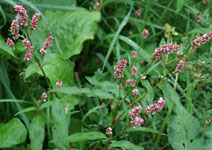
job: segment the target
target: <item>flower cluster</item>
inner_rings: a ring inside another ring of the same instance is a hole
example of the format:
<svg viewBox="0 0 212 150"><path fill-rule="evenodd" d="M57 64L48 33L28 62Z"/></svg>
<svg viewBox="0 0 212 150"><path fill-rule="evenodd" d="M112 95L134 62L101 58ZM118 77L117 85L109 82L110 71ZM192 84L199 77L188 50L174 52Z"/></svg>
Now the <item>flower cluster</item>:
<svg viewBox="0 0 212 150"><path fill-rule="evenodd" d="M117 78L123 78L124 76L124 74L123 73L127 63L127 61L128 60L124 59L120 61L114 66L114 77Z"/></svg>
<svg viewBox="0 0 212 150"><path fill-rule="evenodd" d="M137 16L140 16L141 14L141 9L137 9L136 12Z"/></svg>
<svg viewBox="0 0 212 150"><path fill-rule="evenodd" d="M44 43L43 47L40 51L40 52L42 55L46 55L47 53L46 48L47 50L50 46L52 42L53 36L52 37L51 33Z"/></svg>
<svg viewBox="0 0 212 150"><path fill-rule="evenodd" d="M40 19L40 15L37 13L35 13L31 21L31 25L30 29L33 30L35 30L37 28L39 17Z"/></svg>
<svg viewBox="0 0 212 150"><path fill-rule="evenodd" d="M100 4L98 1L94 3L93 8L96 10L99 8Z"/></svg>
<svg viewBox="0 0 212 150"><path fill-rule="evenodd" d="M28 23L28 16L26 10L23 6L19 5L15 6L14 7L15 10L18 14L20 19L20 23L23 27L27 27Z"/></svg>
<svg viewBox="0 0 212 150"><path fill-rule="evenodd" d="M19 31L19 24L18 20L13 20L11 26L11 30L13 37L14 40L17 40L18 39Z"/></svg>
<svg viewBox="0 0 212 150"><path fill-rule="evenodd" d="M9 37L7 40L7 44L9 47L13 47L14 45L13 39L12 41Z"/></svg>
<svg viewBox="0 0 212 150"><path fill-rule="evenodd" d="M139 113L141 112L142 107L140 106L135 107L133 110L132 109L130 113L131 125L134 127L141 126L142 125L144 121L141 117L140 115L139 117Z"/></svg>
<svg viewBox="0 0 212 150"><path fill-rule="evenodd" d="M131 91L133 92L133 96L136 97L137 97L138 93L138 91L136 87Z"/></svg>
<svg viewBox="0 0 212 150"><path fill-rule="evenodd" d="M191 46L194 50L195 49L199 47L208 41L212 38L212 32L208 32L210 33L204 34L204 35L199 37L195 39L191 42Z"/></svg>
<svg viewBox="0 0 212 150"><path fill-rule="evenodd" d="M200 22L201 18L201 17L202 16L198 15L195 20L196 22Z"/></svg>
<svg viewBox="0 0 212 150"><path fill-rule="evenodd" d="M137 83L136 82L136 79L129 79L126 81L126 85L133 84Z"/></svg>
<svg viewBox="0 0 212 150"><path fill-rule="evenodd" d="M106 134L108 135L112 135L112 128L108 127L106 130Z"/></svg>
<svg viewBox="0 0 212 150"><path fill-rule="evenodd" d="M42 93L41 99L45 102L46 102L46 100L47 96L48 98L47 93L43 92L45 93Z"/></svg>
<svg viewBox="0 0 212 150"><path fill-rule="evenodd" d="M205 122L207 125L209 124L211 120L210 119L206 119Z"/></svg>
<svg viewBox="0 0 212 150"><path fill-rule="evenodd" d="M179 50L179 45L175 44L172 44L168 43L170 44L165 44L161 47L160 48L156 48L154 53L153 54L152 58L150 58L154 61L152 62L155 62L159 60L165 56L167 54L172 53Z"/></svg>
<svg viewBox="0 0 212 150"><path fill-rule="evenodd" d="M26 38L22 41L24 46L26 50L31 52L32 50L33 52L34 47L33 49L33 45L32 47L30 41L29 42Z"/></svg>
<svg viewBox="0 0 212 150"><path fill-rule="evenodd" d="M62 81L60 79L56 84L56 85L58 88L62 87Z"/></svg>
<svg viewBox="0 0 212 150"><path fill-rule="evenodd" d="M144 29L142 33L143 38L146 39L149 35L149 31L146 29Z"/></svg>
<svg viewBox="0 0 212 150"><path fill-rule="evenodd" d="M165 100L162 98L160 98L157 102L156 104L152 104L146 107L144 112L147 114L152 114L153 115L159 111L163 108L165 104Z"/></svg>
<svg viewBox="0 0 212 150"><path fill-rule="evenodd" d="M118 88L123 88L123 84L121 82L121 84L116 87Z"/></svg>
<svg viewBox="0 0 212 150"><path fill-rule="evenodd" d="M131 76L135 76L135 75L137 71L137 67L135 66L134 65L131 69L132 73Z"/></svg>
<svg viewBox="0 0 212 150"><path fill-rule="evenodd" d="M135 59L137 56L137 52L133 50L132 53L132 55Z"/></svg>
<svg viewBox="0 0 212 150"><path fill-rule="evenodd" d="M206 6L209 1L210 0L208 0L203 0L203 2Z"/></svg>
<svg viewBox="0 0 212 150"><path fill-rule="evenodd" d="M25 56L24 60L27 61L31 60L31 53L32 52L28 51Z"/></svg>
<svg viewBox="0 0 212 150"><path fill-rule="evenodd" d="M183 70L185 62L181 60L180 61L177 65L177 67L176 67L174 72L173 73L174 77L177 73L179 73Z"/></svg>

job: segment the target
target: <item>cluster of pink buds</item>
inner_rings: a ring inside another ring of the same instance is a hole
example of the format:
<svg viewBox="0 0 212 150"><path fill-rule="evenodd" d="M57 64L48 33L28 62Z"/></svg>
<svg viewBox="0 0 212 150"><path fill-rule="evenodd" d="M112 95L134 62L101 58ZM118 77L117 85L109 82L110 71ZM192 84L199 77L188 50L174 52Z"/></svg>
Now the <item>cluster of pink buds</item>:
<svg viewBox="0 0 212 150"><path fill-rule="evenodd" d="M130 115L130 119L132 119L139 115L139 114L141 111L142 107L140 106L139 106L135 107L135 108L131 110Z"/></svg>
<svg viewBox="0 0 212 150"><path fill-rule="evenodd" d="M20 23L23 27L27 27L28 21L28 16L26 10L23 6L19 5L15 6L14 7L15 10L18 14L20 19Z"/></svg>
<svg viewBox="0 0 212 150"><path fill-rule="evenodd" d="M196 22L200 22L201 17L202 16L198 15L195 20Z"/></svg>
<svg viewBox="0 0 212 150"><path fill-rule="evenodd" d="M133 96L136 97L137 97L138 93L138 89L136 87L131 91L133 92Z"/></svg>
<svg viewBox="0 0 212 150"><path fill-rule="evenodd" d="M208 0L203 0L203 2L206 6L209 1L210 0Z"/></svg>
<svg viewBox="0 0 212 150"><path fill-rule="evenodd" d="M47 102L46 101L47 96L48 98L47 93L43 92L45 93L42 93L41 98L43 101L43 102Z"/></svg>
<svg viewBox="0 0 212 150"><path fill-rule="evenodd" d="M133 50L132 53L132 55L135 59L137 56L137 52Z"/></svg>
<svg viewBox="0 0 212 150"><path fill-rule="evenodd" d="M99 8L100 4L98 1L94 3L93 8L96 10Z"/></svg>
<svg viewBox="0 0 212 150"><path fill-rule="evenodd" d="M18 39L19 31L19 24L18 20L13 20L11 26L11 30L13 37L14 40L17 40Z"/></svg>
<svg viewBox="0 0 212 150"><path fill-rule="evenodd" d="M137 71L137 67L135 66L134 65L131 69L132 73L131 76L135 76L135 75Z"/></svg>
<svg viewBox="0 0 212 150"><path fill-rule="evenodd" d="M40 17L41 16L37 13L35 13L31 21L31 25L30 29L33 30L35 30L36 29L38 25L38 21Z"/></svg>
<svg viewBox="0 0 212 150"><path fill-rule="evenodd" d="M7 40L7 44L9 47L13 47L14 45L13 39L12 41L9 37Z"/></svg>
<svg viewBox="0 0 212 150"><path fill-rule="evenodd" d="M211 120L210 119L206 119L205 122L207 125L209 124Z"/></svg>
<svg viewBox="0 0 212 150"><path fill-rule="evenodd" d="M123 84L121 82L121 84L116 87L118 88L123 88Z"/></svg>
<svg viewBox="0 0 212 150"><path fill-rule="evenodd" d="M146 29L144 29L142 33L143 38L146 39L149 35L149 31Z"/></svg>
<svg viewBox="0 0 212 150"><path fill-rule="evenodd" d="M181 60L180 61L177 65L177 67L176 67L174 72L173 73L174 77L177 73L179 73L183 70L185 62Z"/></svg>
<svg viewBox="0 0 212 150"><path fill-rule="evenodd" d="M24 46L26 50L30 52L33 51L34 47L33 49L33 45L32 47L30 41L29 42L26 38L22 41Z"/></svg>
<svg viewBox="0 0 212 150"><path fill-rule="evenodd" d="M106 103L102 103L101 106L102 106L101 110L104 111L106 105L104 104Z"/></svg>
<svg viewBox="0 0 212 150"><path fill-rule="evenodd" d="M54 37L50 34L49 36L44 43L43 47L40 51L40 52L42 55L46 55L47 53L46 48L47 50L50 46L52 42L53 38Z"/></svg>
<svg viewBox="0 0 212 150"><path fill-rule="evenodd" d="M126 85L133 84L137 83L136 82L136 79L129 79L126 81Z"/></svg>
<svg viewBox="0 0 212 150"><path fill-rule="evenodd" d="M136 15L139 16L141 15L141 9L137 9L136 11Z"/></svg>
<svg viewBox="0 0 212 150"><path fill-rule="evenodd" d="M128 60L124 59L120 61L114 66L114 77L117 78L123 78L124 76L124 74L123 73L127 63L127 61Z"/></svg>
<svg viewBox="0 0 212 150"><path fill-rule="evenodd" d="M56 85L58 88L62 87L62 81L60 79L56 84Z"/></svg>
<svg viewBox="0 0 212 150"><path fill-rule="evenodd" d="M146 107L144 112L147 114L152 114L153 115L159 111L163 108L165 104L165 100L162 98L160 98L157 102L156 104L152 104Z"/></svg>
<svg viewBox="0 0 212 150"><path fill-rule="evenodd" d="M112 128L108 127L106 130L106 134L108 135L112 135Z"/></svg>
<svg viewBox="0 0 212 150"><path fill-rule="evenodd" d="M212 38L212 32L208 32L210 33L204 34L204 35L197 38L191 42L191 45L193 49L195 49L199 47L208 41Z"/></svg>
<svg viewBox="0 0 212 150"><path fill-rule="evenodd" d="M141 126L144 122L144 121L141 117L140 115L139 117L139 113L141 112L142 107L140 106L139 106L135 107L135 108L131 110L130 114L131 124L133 127Z"/></svg>
<svg viewBox="0 0 212 150"><path fill-rule="evenodd" d="M150 58L154 61L152 62L155 62L159 60L165 56L167 54L172 53L179 50L179 45L175 44L172 44L168 43L170 44L165 44L161 47L160 48L156 48L154 53L153 54L152 58Z"/></svg>
<svg viewBox="0 0 212 150"><path fill-rule="evenodd" d="M25 56L24 60L27 61L31 60L31 53L32 52L28 51Z"/></svg>

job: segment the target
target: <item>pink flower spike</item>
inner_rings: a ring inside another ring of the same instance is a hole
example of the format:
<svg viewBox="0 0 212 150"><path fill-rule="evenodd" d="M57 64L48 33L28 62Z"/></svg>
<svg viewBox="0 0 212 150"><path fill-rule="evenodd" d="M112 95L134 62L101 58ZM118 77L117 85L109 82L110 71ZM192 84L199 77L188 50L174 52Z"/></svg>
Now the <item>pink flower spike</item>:
<svg viewBox="0 0 212 150"><path fill-rule="evenodd" d="M137 16L140 16L141 14L141 9L137 9L136 12Z"/></svg>
<svg viewBox="0 0 212 150"><path fill-rule="evenodd" d="M136 97L137 97L138 93L138 91L136 87L133 89L133 96Z"/></svg>
<svg viewBox="0 0 212 150"><path fill-rule="evenodd" d="M26 9L22 6L21 5L17 5L15 6L14 7L15 11L17 12L20 18L20 23L23 27L27 27L28 23L28 17Z"/></svg>
<svg viewBox="0 0 212 150"><path fill-rule="evenodd" d="M14 45L13 39L12 41L9 37L7 40L7 44L9 47L13 47Z"/></svg>
<svg viewBox="0 0 212 150"><path fill-rule="evenodd" d="M41 99L46 99L48 97L47 93L43 92L45 93L42 93Z"/></svg>
<svg viewBox="0 0 212 150"><path fill-rule="evenodd" d="M148 114L152 114L153 115L159 111L163 108L165 104L165 100L162 98L160 98L157 102L156 104L152 104L146 107L144 113Z"/></svg>
<svg viewBox="0 0 212 150"><path fill-rule="evenodd" d="M34 47L33 49L33 45L32 47L31 44L26 38L22 41L23 43L23 44L26 50L31 52L32 50L33 52Z"/></svg>
<svg viewBox="0 0 212 150"><path fill-rule="evenodd" d="M208 125L209 124L211 120L210 119L206 119L208 120L205 120L205 123Z"/></svg>
<svg viewBox="0 0 212 150"><path fill-rule="evenodd" d="M131 76L135 76L135 75L137 71L137 67L133 66L131 69L132 73Z"/></svg>
<svg viewBox="0 0 212 150"><path fill-rule="evenodd" d="M173 73L174 76L176 76L176 74L182 72L182 71L184 67L185 62L181 60L180 61L175 69L175 71Z"/></svg>
<svg viewBox="0 0 212 150"><path fill-rule="evenodd" d="M131 84L135 84L136 83L136 79L128 79L126 82L127 85Z"/></svg>
<svg viewBox="0 0 212 150"><path fill-rule="evenodd" d="M131 122L131 123L133 127L137 127L141 126L144 122L144 120L140 117L142 116L138 116L134 118Z"/></svg>
<svg viewBox="0 0 212 150"><path fill-rule="evenodd" d="M56 84L56 85L58 88L62 87L62 81L60 79Z"/></svg>
<svg viewBox="0 0 212 150"><path fill-rule="evenodd" d="M203 4L208 5L206 4L210 1L208 0L203 0Z"/></svg>
<svg viewBox="0 0 212 150"><path fill-rule="evenodd" d="M197 16L195 20L196 22L200 22L201 16Z"/></svg>
<svg viewBox="0 0 212 150"><path fill-rule="evenodd" d="M46 51L43 47L40 51L40 52L42 55L46 55L47 53L47 49Z"/></svg>
<svg viewBox="0 0 212 150"><path fill-rule="evenodd" d="M114 77L117 78L123 78L124 76L124 74L123 73L127 63L127 61L128 60L124 59L120 61L114 66Z"/></svg>
<svg viewBox="0 0 212 150"><path fill-rule="evenodd" d="M51 35L50 34L47 40L46 38L46 42L45 40L43 47L45 50L50 47L50 46L52 42L53 36Z"/></svg>
<svg viewBox="0 0 212 150"><path fill-rule="evenodd" d="M93 8L96 10L99 8L100 4L98 1L94 3Z"/></svg>
<svg viewBox="0 0 212 150"><path fill-rule="evenodd" d="M133 50L132 53L132 55L135 59L137 56L137 52Z"/></svg>
<svg viewBox="0 0 212 150"><path fill-rule="evenodd" d="M194 50L195 49L201 46L211 39L212 37L212 32L208 32L210 33L204 34L204 35L199 37L195 39L191 42L191 46Z"/></svg>
<svg viewBox="0 0 212 150"><path fill-rule="evenodd" d="M11 30L13 37L14 40L17 40L18 39L19 31L19 24L18 20L13 20L11 26Z"/></svg>
<svg viewBox="0 0 212 150"><path fill-rule="evenodd" d="M118 88L123 88L123 84L121 84L116 87Z"/></svg>
<svg viewBox="0 0 212 150"><path fill-rule="evenodd" d="M38 23L40 16L38 13L35 13L31 21L31 25L30 29L33 30L35 30L37 28L38 24Z"/></svg>
<svg viewBox="0 0 212 150"><path fill-rule="evenodd" d="M106 130L106 134L108 135L112 135L112 130L109 126Z"/></svg>
<svg viewBox="0 0 212 150"><path fill-rule="evenodd" d="M42 102L39 98L38 102L41 106Z"/></svg>
<svg viewBox="0 0 212 150"><path fill-rule="evenodd" d="M149 35L149 31L146 29L144 29L142 33L144 39L146 39Z"/></svg>
<svg viewBox="0 0 212 150"><path fill-rule="evenodd" d="M138 117L138 115L141 111L142 107L140 106L139 106L135 107L135 108L131 110L130 115L130 119L132 119L136 117L137 115Z"/></svg>
<svg viewBox="0 0 212 150"><path fill-rule="evenodd" d="M28 51L25 56L24 60L27 61L31 60L31 53L32 52Z"/></svg>

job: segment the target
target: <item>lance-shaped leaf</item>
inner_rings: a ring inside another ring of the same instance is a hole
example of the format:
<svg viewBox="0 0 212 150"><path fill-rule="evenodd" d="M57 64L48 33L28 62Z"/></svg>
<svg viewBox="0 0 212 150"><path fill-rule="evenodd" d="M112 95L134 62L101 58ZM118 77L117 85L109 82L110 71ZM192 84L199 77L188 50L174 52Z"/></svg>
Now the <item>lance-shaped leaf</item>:
<svg viewBox="0 0 212 150"><path fill-rule="evenodd" d="M140 146L134 145L135 144L128 142L130 141L121 140L123 141L117 141L112 143L111 146L112 147L118 147L128 150L142 150L144 149Z"/></svg>

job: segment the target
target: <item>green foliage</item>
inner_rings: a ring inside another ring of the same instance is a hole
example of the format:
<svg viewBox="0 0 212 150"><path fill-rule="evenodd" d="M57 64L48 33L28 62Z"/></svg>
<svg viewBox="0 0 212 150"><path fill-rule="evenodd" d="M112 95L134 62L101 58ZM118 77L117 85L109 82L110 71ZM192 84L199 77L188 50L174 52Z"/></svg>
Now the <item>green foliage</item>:
<svg viewBox="0 0 212 150"><path fill-rule="evenodd" d="M29 135L31 143L31 150L42 150L43 148L43 143L45 135L45 123L43 119L40 115L38 115L34 117L30 126Z"/></svg>
<svg viewBox="0 0 212 150"><path fill-rule="evenodd" d="M13 119L9 121L9 122L5 124L1 123L0 126L0 133L1 131L0 138L0 148L9 148L21 143L25 142L27 135L27 131L23 123L17 118L13 118Z"/></svg>
<svg viewBox="0 0 212 150"><path fill-rule="evenodd" d="M139 146L137 146L133 144L128 141L123 141L125 140L121 141L117 141L111 144L111 147L118 147L123 148L127 150L143 150L143 148Z"/></svg>

